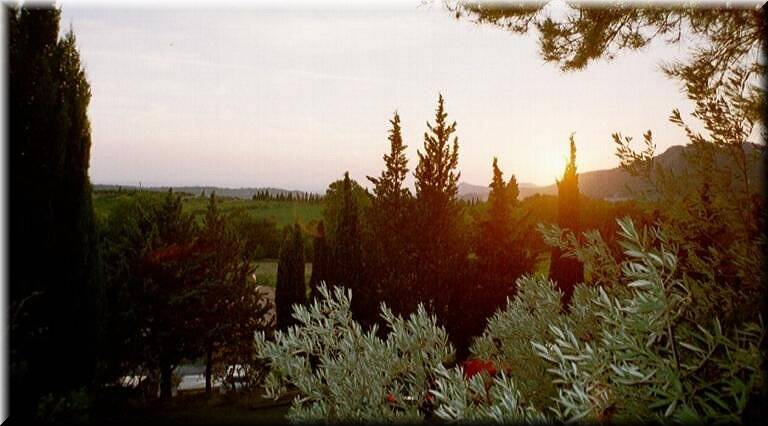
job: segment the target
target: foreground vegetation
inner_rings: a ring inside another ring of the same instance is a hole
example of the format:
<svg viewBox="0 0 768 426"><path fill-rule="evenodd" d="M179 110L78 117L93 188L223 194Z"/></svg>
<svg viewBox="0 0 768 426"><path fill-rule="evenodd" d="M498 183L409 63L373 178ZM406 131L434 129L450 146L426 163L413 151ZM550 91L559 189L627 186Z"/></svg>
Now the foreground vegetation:
<svg viewBox="0 0 768 426"><path fill-rule="evenodd" d="M764 386L760 345L766 331L761 321L725 326L718 318L701 317L718 308L709 305L716 301L706 297L713 282L694 280L680 272L686 268L671 250L666 236L657 229L636 230L631 220L619 221L624 258L611 266L621 272L618 277L590 263L586 266L603 271L596 279L601 285L577 285L569 310L563 311L562 293L554 283L538 276L517 279L518 295L491 318L483 334L474 341L471 360L458 365L444 329L421 306L406 320L395 316L382 304L381 314L389 333L385 341L379 338L375 328L366 332L352 317L349 291L321 289L322 298L308 307L296 306L293 314L299 325L286 333L278 332L273 341L261 334L257 340L257 356L270 360L271 370L265 381L268 395L281 396L288 384L295 385L303 397L294 399L289 419L298 422L322 419L331 422L413 421L433 417L454 421L536 422L547 421L611 421L740 422L751 395ZM694 303L694 297L704 297L705 303ZM588 249L598 249L599 242L592 242Z"/></svg>
<svg viewBox="0 0 768 426"><path fill-rule="evenodd" d="M652 189L629 202L611 203L585 198L579 191L576 139L569 139L570 154L555 197L535 196L521 201L515 175L507 175L489 158L491 192L486 203L466 203L457 198L459 133L441 94L411 171L397 113L392 114L383 168L368 191L346 174L330 184L321 201L241 200L168 193L92 193L87 175L91 134L86 114L90 93L71 33L59 39L57 9L10 9L11 200L12 258L10 309L12 406L26 419L75 422L134 401L150 417L155 407L173 418L174 368L185 361L205 364L206 392L210 396L214 377L245 401L265 387L269 396L293 398L288 418L295 421L453 420L512 421L560 420L689 422L694 421L749 421L760 417L765 406L762 302L765 286L761 254L765 248L766 209L749 171L765 158L764 149L747 149L764 93L754 82L765 70L753 58L761 46L762 12L745 9L576 8L573 19L557 22L541 16L542 8L499 8L459 2L452 11L522 33L535 25L541 32L543 57L575 70L615 49L643 47L652 37L674 34L685 23L703 40L688 63L669 65L666 73L684 84L703 134L674 110L669 118L689 141L684 167L667 168L655 162L652 132L644 133L642 151L636 151L633 140L616 132L613 138L622 167ZM274 307L256 288L252 276L265 259L276 259ZM100 394L119 387L126 376L141 377L138 384L117 400L99 399ZM188 411L204 420L206 404L191 408L180 403ZM414 191L403 184L410 172L415 179Z"/></svg>

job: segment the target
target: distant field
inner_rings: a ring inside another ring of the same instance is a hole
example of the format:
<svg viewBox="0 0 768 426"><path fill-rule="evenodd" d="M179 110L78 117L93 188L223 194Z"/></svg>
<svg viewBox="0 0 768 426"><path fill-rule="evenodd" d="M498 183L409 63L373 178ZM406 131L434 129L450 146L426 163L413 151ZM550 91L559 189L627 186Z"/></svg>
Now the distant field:
<svg viewBox="0 0 768 426"><path fill-rule="evenodd" d="M287 224L291 224L296 220L302 223L307 223L311 221L320 219L322 214L322 208L320 203L315 203L288 201L259 201L230 198L221 198L219 202L219 210L225 214L239 210L257 218L271 218L281 227ZM134 196L132 192L94 191L93 195L94 209L97 217L106 218L109 214L122 199L127 199ZM185 211L194 214L198 221L202 221L208 202L207 198L185 195L183 199ZM148 196L162 198L166 194L162 192L142 191L142 194L148 194Z"/></svg>
<svg viewBox="0 0 768 426"><path fill-rule="evenodd" d="M256 268L254 275L255 275L257 284L266 286L275 287L277 276L277 260L263 260L261 261L255 262ZM305 263L305 280L308 284L312 271L312 263Z"/></svg>

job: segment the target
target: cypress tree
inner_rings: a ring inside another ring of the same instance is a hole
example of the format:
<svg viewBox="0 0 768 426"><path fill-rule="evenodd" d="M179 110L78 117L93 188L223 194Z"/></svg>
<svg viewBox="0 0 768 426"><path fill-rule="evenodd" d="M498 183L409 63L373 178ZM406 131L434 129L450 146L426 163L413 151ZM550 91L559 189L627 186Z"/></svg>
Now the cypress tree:
<svg viewBox="0 0 768 426"><path fill-rule="evenodd" d="M352 185L348 172L345 172L342 189L342 204L338 218L334 241L334 259L333 284L353 290L353 312L359 313L363 301L368 298L367 289L360 286L362 274L362 255L357 205L352 193Z"/></svg>
<svg viewBox="0 0 768 426"><path fill-rule="evenodd" d="M557 181L558 195L558 225L563 229L569 229L577 235L580 231L579 202L580 197L578 185L578 178L576 166L576 147L572 133L569 139L570 145L570 156L564 172L563 179ZM568 307L575 285L584 281L583 265L577 259L570 257L565 257L559 248L554 248L551 253L549 277L555 282L564 294L564 304Z"/></svg>
<svg viewBox="0 0 768 426"><path fill-rule="evenodd" d="M88 171L90 155L91 137L87 110L91 95L72 31L59 39L60 11L51 5L25 5L19 9L7 6L8 29L9 113L9 293L10 353L11 405L20 413L29 414L41 394L62 392L90 384L94 378L98 337L100 286L100 267Z"/></svg>
<svg viewBox="0 0 768 426"><path fill-rule="evenodd" d="M302 232L297 222L286 235L279 256L275 297L277 329L284 330L296 323L292 315L294 304L306 304L306 287L304 275L304 249Z"/></svg>
<svg viewBox="0 0 768 426"><path fill-rule="evenodd" d="M368 180L374 184L372 204L368 210L369 231L366 235L367 259L366 265L370 273L370 283L374 287L375 299L370 305L371 309L378 308L379 302L383 300L397 313L404 313L404 300L409 298L412 282L412 270L415 262L408 231L411 223L409 219L413 198L408 188L403 187L408 170L405 152L406 146L402 139L399 115L396 111L390 121L391 127L389 132L390 152L383 156L385 167L378 178L367 176Z"/></svg>
<svg viewBox="0 0 768 426"><path fill-rule="evenodd" d="M419 296L413 299L431 303L435 312L440 316L446 314L454 285L465 268L466 258L466 247L462 239L461 220L461 206L457 199L457 183L461 173L456 171L458 164L458 140L455 136L451 138L456 129L456 122L448 123L442 95L439 95L434 125L427 123L429 132L425 132L423 151L418 151L419 163L414 173L416 192L415 206L418 225L413 235L419 265L415 269L417 286L414 293Z"/></svg>
<svg viewBox="0 0 768 426"><path fill-rule="evenodd" d="M464 305L453 319L452 334L459 358L465 355L473 337L481 334L489 316L505 305L506 299L515 293L515 280L524 273L532 270L536 260L529 247L534 228L516 207L519 190L514 175L505 183L496 158L493 159L493 177L487 203L487 209L478 223L473 246L477 257L476 266L476 278L462 284Z"/></svg>
<svg viewBox="0 0 768 426"><path fill-rule="evenodd" d="M325 235L325 229L322 219L318 224L313 243L313 255L312 272L310 280L310 293L312 298L317 298L319 295L318 288L320 284L324 282L329 285L329 275L331 267L330 262L329 250Z"/></svg>
<svg viewBox="0 0 768 426"><path fill-rule="evenodd" d="M478 232L475 247L482 279L488 293L496 294L502 302L513 288L512 286L517 277L531 269L533 261L531 255L524 250L525 241L520 241L525 235L525 225L523 220L516 220L514 207L518 204L517 197L519 191L514 174L508 182L504 181L502 171L498 168L497 158L493 159L493 179L489 186L491 190L488 197L488 208L483 219L478 224Z"/></svg>

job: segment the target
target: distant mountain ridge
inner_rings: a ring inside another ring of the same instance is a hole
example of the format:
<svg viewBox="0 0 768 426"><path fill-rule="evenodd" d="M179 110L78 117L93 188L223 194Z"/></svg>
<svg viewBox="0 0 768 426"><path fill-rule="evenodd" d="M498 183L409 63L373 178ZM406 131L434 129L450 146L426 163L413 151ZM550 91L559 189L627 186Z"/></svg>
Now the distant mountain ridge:
<svg viewBox="0 0 768 426"><path fill-rule="evenodd" d="M632 191L641 188L643 184L641 180L631 176L619 166L611 169L598 170L578 173L580 191L588 197L612 201L632 198ZM656 162L666 168L682 169L687 166L683 154L688 147L676 145L669 148L661 154L654 157ZM459 197L466 200L475 199L486 200L490 189L484 186L474 185L462 182L459 186ZM550 195L557 195L557 187L554 183L546 186L519 186L520 193L519 198L523 199L535 194ZM758 184L762 185L764 175L759 162L750 173L752 180ZM762 149L759 145L749 143L747 151Z"/></svg>
<svg viewBox="0 0 768 426"><path fill-rule="evenodd" d="M200 195L204 190L206 195L210 195L212 191L216 192L217 196L246 199L251 199L253 195L266 190L272 196L289 194L298 195L307 193L314 194L320 194L312 191L289 190L271 187L259 187L233 188L210 186L159 186L149 187L130 185L94 184L93 191L115 191L121 188L124 190L138 190L164 192L171 188L174 192L187 193L194 195Z"/></svg>
<svg viewBox="0 0 768 426"><path fill-rule="evenodd" d="M473 198L477 199L486 200L491 188L487 186L475 185L464 182L460 182L458 185L458 189L459 197L463 199L468 200ZM531 189L540 188L536 185L531 183L524 182L518 183L518 187L521 191Z"/></svg>
<svg viewBox="0 0 768 426"><path fill-rule="evenodd" d="M579 173L579 183L580 191L588 197L612 201L631 198L631 192L638 189L643 185L640 179L632 177L619 166L611 169L598 170ZM253 195L266 190L273 196L292 194L297 195L307 193L324 194L314 191L287 190L282 188L266 187L248 187L234 188L210 186L172 186L174 191L188 193L194 195L200 195L204 190L207 195L215 190L218 196L246 199L251 199ZM677 145L671 147L655 157L655 161L663 166L679 169L687 166L682 154L688 147ZM491 189L486 185L476 185L461 181L458 185L458 197L465 200L486 200ZM550 195L557 195L557 188L555 183L544 186L537 186L533 184L524 182L518 184L520 194L518 198L523 199L535 194ZM94 191L116 190L120 187L125 190L167 191L170 186L141 187L134 185L93 184ZM763 184L764 174L760 163L754 169L750 171L751 179L759 185ZM763 147L749 143L750 150L761 149Z"/></svg>

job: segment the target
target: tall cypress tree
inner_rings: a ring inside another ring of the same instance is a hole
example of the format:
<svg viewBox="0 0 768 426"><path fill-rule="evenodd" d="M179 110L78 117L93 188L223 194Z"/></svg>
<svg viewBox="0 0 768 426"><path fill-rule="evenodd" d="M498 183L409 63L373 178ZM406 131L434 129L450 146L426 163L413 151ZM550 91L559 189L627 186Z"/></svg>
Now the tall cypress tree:
<svg viewBox="0 0 768 426"><path fill-rule="evenodd" d="M563 229L569 229L578 235L580 231L579 202L580 197L578 185L578 178L576 164L576 147L572 133L569 139L570 145L570 156L562 180L557 180L558 196L558 225ZM583 266L577 259L570 257L565 257L560 249L554 248L551 253L549 277L553 280L564 293L564 305L569 305L575 285L584 280Z"/></svg>
<svg viewBox="0 0 768 426"><path fill-rule="evenodd" d="M345 171L342 189L342 206L340 210L334 239L333 260L334 265L333 276L333 284L353 290L352 309L359 319L365 301L369 299L370 287L361 287L362 272L362 254L360 230L357 205L352 192L352 183L349 177L349 173Z"/></svg>
<svg viewBox="0 0 768 426"><path fill-rule="evenodd" d="M506 299L515 293L515 280L521 275L532 270L535 263L535 257L530 249L530 242L534 232L534 227L517 207L519 190L514 175L505 183L496 158L493 159L493 179L489 186L488 207L479 221L474 236L473 246L476 257L476 278L463 284L462 288L465 292L460 299L466 301L459 314L453 317L452 336L457 348L459 358L466 353L472 338L482 333L488 317L505 305Z"/></svg>
<svg viewBox="0 0 768 426"><path fill-rule="evenodd" d="M329 248L326 240L324 223L321 219L317 226L316 234L313 241L313 255L312 272L310 280L310 293L312 298L317 298L319 294L318 288L321 283L325 283L330 286L330 277L331 269Z"/></svg>
<svg viewBox="0 0 768 426"><path fill-rule="evenodd" d="M415 300L431 303L434 311L439 315L446 313L454 284L460 279L459 275L465 270L466 252L461 226L461 206L457 199L457 184L460 174L456 170L458 166L458 139L452 136L456 129L456 123L448 123L442 95L439 95L434 125L427 123L429 131L424 134L423 152L418 150L419 162L414 174L416 181L416 192L415 207L418 224L413 236L418 262L415 273L417 285L415 292L418 296Z"/></svg>
<svg viewBox="0 0 768 426"><path fill-rule="evenodd" d="M374 190L375 198L374 205L390 207L388 205L400 205L411 196L410 191L403 186L408 170L407 165L408 160L405 155L405 150L408 146L403 143L401 132L400 119L399 115L396 111L393 117L390 121L391 127L388 138L390 145L390 153L384 155L385 169L378 178L368 176L367 178L375 185Z"/></svg>
<svg viewBox="0 0 768 426"><path fill-rule="evenodd" d="M385 167L378 178L367 177L374 185L372 203L368 210L367 215L370 226L366 235L366 267L370 274L370 284L374 287L375 298L370 309L377 308L383 299L396 313L403 313L403 300L409 297L412 284L412 272L414 261L408 231L411 225L410 214L413 198L409 190L403 186L408 171L405 153L406 146L402 140L399 114L395 112L394 117L390 120L391 128L389 132L390 152L383 156Z"/></svg>
<svg viewBox="0 0 768 426"><path fill-rule="evenodd" d="M8 48L9 72L9 133L10 277L10 369L12 385L12 405L22 413L33 407L39 394L60 392L90 383L93 378L98 335L98 313L100 269L88 171L91 139L87 109L90 99L90 89L81 65L74 35L71 31L59 40L60 11L51 5L25 5L20 9L7 7L9 43Z"/></svg>
<svg viewBox="0 0 768 426"><path fill-rule="evenodd" d="M477 238L474 245L483 282L488 291L498 295L502 303L511 290L515 279L525 272L529 271L533 265L533 259L531 254L525 250L525 238L531 229L515 209L519 192L516 179L513 174L508 183L504 181L503 174L494 157L493 164L493 179L489 187L488 208L483 219L479 222Z"/></svg>
<svg viewBox="0 0 768 426"><path fill-rule="evenodd" d="M280 251L278 265L275 298L277 329L284 330L296 323L292 315L294 304L306 304L306 288L304 272L304 249L302 232L298 223L294 223L292 230L287 233Z"/></svg>

